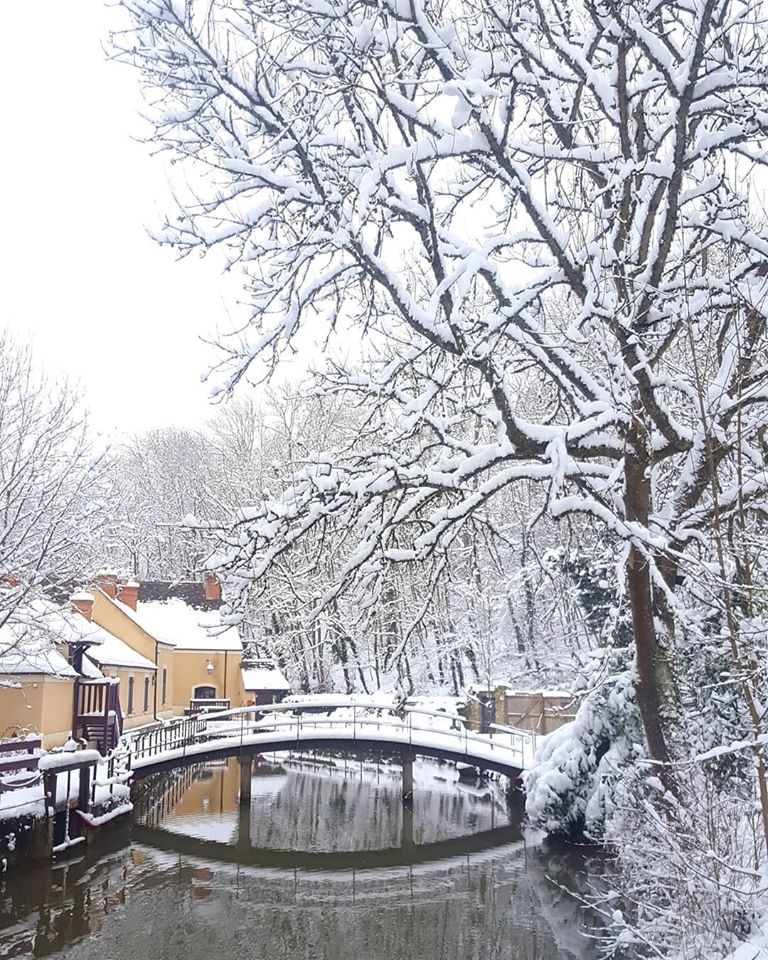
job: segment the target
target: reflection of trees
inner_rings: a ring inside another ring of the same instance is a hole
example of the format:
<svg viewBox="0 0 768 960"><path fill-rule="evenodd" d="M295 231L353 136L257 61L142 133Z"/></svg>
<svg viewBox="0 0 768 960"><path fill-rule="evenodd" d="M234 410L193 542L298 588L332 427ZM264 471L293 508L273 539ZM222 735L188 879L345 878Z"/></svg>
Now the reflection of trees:
<svg viewBox="0 0 768 960"><path fill-rule="evenodd" d="M546 922L560 951L567 957L584 958L597 956L598 952L595 942L584 935L588 931L599 935L599 917L585 905L593 901L600 889L607 858L595 849L550 845L546 844L526 850L527 871L532 899L539 914Z"/></svg>

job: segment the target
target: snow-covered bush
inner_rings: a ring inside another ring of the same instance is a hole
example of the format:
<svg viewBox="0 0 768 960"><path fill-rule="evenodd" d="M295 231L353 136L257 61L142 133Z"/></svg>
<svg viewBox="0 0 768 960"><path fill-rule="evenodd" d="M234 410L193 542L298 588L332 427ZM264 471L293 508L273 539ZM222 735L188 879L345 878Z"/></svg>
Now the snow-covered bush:
<svg viewBox="0 0 768 960"><path fill-rule="evenodd" d="M606 658L612 669L598 680L583 700L573 721L546 737L537 754L535 767L525 775L526 811L530 823L550 835L570 840L601 840L615 831L612 819L617 809L617 795L625 795L637 787L638 772L637 761L643 758L642 733L634 695L634 676L624 657L612 652Z"/></svg>

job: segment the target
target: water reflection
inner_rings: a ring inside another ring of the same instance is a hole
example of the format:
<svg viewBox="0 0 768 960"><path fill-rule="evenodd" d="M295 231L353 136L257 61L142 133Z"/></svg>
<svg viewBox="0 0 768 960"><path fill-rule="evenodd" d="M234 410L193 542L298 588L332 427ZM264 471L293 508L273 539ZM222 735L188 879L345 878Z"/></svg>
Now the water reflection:
<svg viewBox="0 0 768 960"><path fill-rule="evenodd" d="M251 806L242 810L237 802L239 772L235 761L223 766L186 772L175 780L154 783L139 814L131 845L115 850L89 851L81 862L6 878L0 901L0 953L1 957L52 956L106 960L188 960L220 958L371 960L558 960L591 958L593 949L580 930L584 919L577 905L547 879L554 874L572 884L584 862L574 865L537 847L525 846L496 789L459 790L447 770L434 765L418 769L416 802L410 827L401 809L397 769L344 769L263 765L255 773Z"/></svg>
<svg viewBox="0 0 768 960"><path fill-rule="evenodd" d="M148 789L145 802L137 807L135 820L142 828L136 834L143 842L179 852L216 855L213 843L237 848L217 851L225 860L309 868L407 862L428 852L431 860L443 849L446 855L519 839L518 821L512 821L506 799L493 784L470 786L458 782L456 771L449 766L432 763L416 764L414 808L404 809L401 800L400 768L375 764L293 762L280 764L262 762L254 767L250 807L238 804L239 771L235 760L219 766L187 771L173 782L160 778ZM167 833L204 843L186 843L168 838ZM276 851L293 852L293 856L271 856ZM340 856L359 852L364 856Z"/></svg>

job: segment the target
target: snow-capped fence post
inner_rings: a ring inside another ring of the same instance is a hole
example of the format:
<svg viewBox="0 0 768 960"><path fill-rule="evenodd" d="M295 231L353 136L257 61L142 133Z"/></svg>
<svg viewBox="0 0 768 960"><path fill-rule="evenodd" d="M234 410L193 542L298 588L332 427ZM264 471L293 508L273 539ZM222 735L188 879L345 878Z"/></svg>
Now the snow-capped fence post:
<svg viewBox="0 0 768 960"><path fill-rule="evenodd" d="M89 812L90 808L91 784L91 766L82 766L79 771L78 808L84 812ZM96 766L94 763L93 773L94 789L96 780Z"/></svg>

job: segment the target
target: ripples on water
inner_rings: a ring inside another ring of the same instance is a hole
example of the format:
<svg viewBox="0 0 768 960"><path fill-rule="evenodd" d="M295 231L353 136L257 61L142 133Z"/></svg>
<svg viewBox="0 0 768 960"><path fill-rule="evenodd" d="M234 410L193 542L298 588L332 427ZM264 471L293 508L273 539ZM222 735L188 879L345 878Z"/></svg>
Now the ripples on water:
<svg viewBox="0 0 768 960"><path fill-rule="evenodd" d="M398 768L362 763L257 765L249 809L238 805L239 768L235 760L221 765L189 770L148 783L131 832L107 836L78 862L9 875L0 891L0 958L39 956L108 960L459 960L590 960L598 954L583 929L584 915L577 901L561 889L582 882L586 862L576 855L554 855L523 842L517 822L496 786L468 786L455 782L455 769L432 763L417 763L414 810L402 811Z"/></svg>

